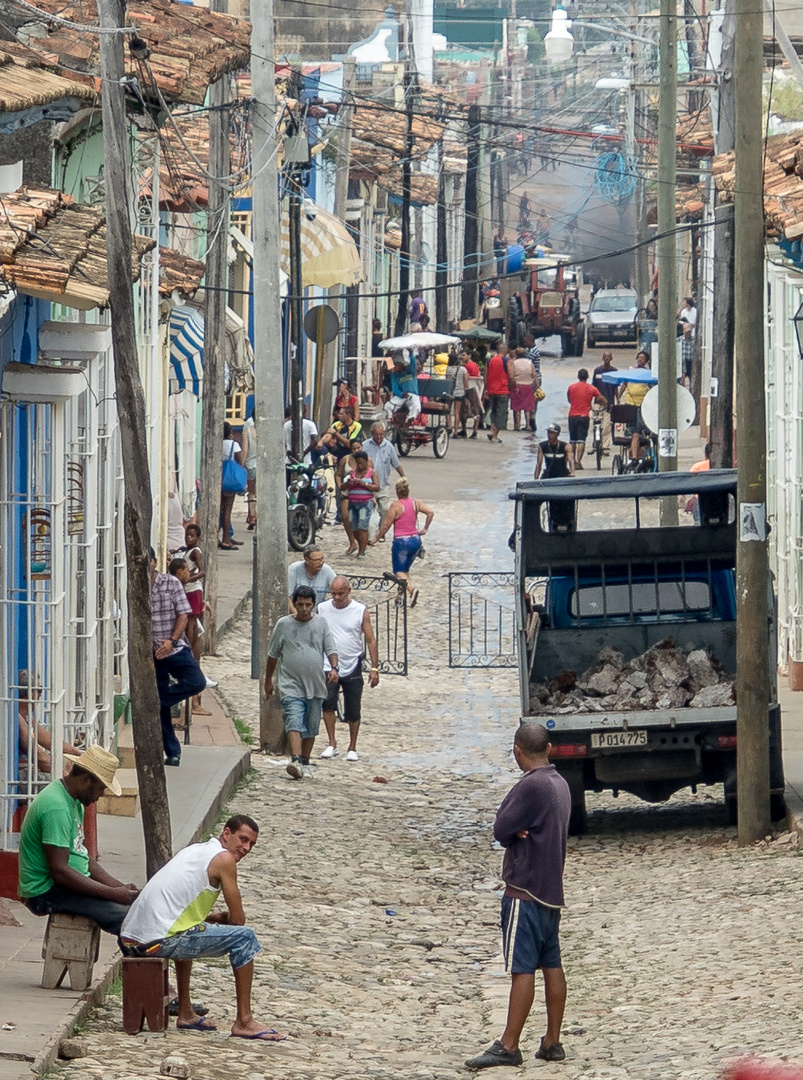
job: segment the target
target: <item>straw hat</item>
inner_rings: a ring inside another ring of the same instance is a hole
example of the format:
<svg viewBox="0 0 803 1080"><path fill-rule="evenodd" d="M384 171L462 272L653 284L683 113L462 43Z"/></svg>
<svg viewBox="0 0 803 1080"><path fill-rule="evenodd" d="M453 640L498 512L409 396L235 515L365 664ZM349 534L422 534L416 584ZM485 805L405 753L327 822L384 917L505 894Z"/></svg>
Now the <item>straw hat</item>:
<svg viewBox="0 0 803 1080"><path fill-rule="evenodd" d="M115 775L120 763L117 757L96 744L92 744L80 755L65 754L64 757L101 780L106 784L107 791L117 796L122 795L122 789Z"/></svg>

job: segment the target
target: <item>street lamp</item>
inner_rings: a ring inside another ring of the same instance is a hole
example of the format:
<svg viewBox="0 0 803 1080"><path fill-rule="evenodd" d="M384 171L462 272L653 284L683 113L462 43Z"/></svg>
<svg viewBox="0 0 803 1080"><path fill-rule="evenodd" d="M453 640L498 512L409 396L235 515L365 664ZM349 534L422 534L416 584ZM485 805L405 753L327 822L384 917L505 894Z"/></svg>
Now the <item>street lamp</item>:
<svg viewBox="0 0 803 1080"><path fill-rule="evenodd" d="M558 5L553 11L551 21L551 28L544 38L544 43L547 61L552 64L560 64L568 62L572 56L574 45L574 39L569 30L568 14L562 6Z"/></svg>
<svg viewBox="0 0 803 1080"><path fill-rule="evenodd" d="M568 14L562 6L558 5L552 13L551 28L544 38L545 51L548 62L558 64L567 62L571 57L574 45L574 39L569 27L575 26L588 27L613 35L656 47L656 43L654 39L632 33L607 24L598 23L592 20L568 20Z"/></svg>

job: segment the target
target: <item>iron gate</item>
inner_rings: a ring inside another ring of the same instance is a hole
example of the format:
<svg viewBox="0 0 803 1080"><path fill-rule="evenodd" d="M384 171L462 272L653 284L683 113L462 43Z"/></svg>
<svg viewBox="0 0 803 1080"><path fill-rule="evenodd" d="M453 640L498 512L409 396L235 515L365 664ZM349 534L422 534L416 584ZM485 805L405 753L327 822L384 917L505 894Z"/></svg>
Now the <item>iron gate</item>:
<svg viewBox="0 0 803 1080"><path fill-rule="evenodd" d="M454 572L448 574L449 586L449 666L453 668L511 668L517 666L517 648L513 588L515 574L509 573Z"/></svg>
<svg viewBox="0 0 803 1080"><path fill-rule="evenodd" d="M366 605L377 640L380 674L387 675L408 675L407 626L407 593L392 580L382 577L347 574L354 599ZM367 656L364 662L365 671L371 666Z"/></svg>

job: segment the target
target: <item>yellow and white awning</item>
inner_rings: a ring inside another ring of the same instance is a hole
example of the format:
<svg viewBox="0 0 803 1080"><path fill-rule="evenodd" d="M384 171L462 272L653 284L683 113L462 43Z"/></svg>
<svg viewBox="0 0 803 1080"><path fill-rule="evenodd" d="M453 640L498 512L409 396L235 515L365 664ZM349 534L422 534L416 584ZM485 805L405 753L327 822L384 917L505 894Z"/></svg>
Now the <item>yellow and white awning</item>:
<svg viewBox="0 0 803 1080"><path fill-rule="evenodd" d="M312 221L303 208L301 214L301 245L302 283L304 287L315 286L326 288L336 285L352 286L363 280L364 276L358 248L342 221L315 203L315 215ZM289 200L285 198L282 203L280 266L283 272L290 276Z"/></svg>

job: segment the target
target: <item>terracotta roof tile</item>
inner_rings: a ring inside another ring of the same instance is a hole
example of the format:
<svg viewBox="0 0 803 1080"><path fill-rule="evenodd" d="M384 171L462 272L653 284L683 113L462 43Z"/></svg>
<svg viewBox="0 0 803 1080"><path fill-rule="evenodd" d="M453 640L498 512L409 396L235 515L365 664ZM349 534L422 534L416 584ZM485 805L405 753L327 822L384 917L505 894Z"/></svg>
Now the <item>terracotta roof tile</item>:
<svg viewBox="0 0 803 1080"><path fill-rule="evenodd" d="M100 207L76 205L70 198L55 190L28 186L0 198L0 276L20 292L64 303L82 309L107 306L109 298L107 283L107 244L104 214ZM142 256L155 246L155 242L143 236L133 234L132 279L138 280Z"/></svg>
<svg viewBox="0 0 803 1080"><path fill-rule="evenodd" d="M168 296L177 290L184 299L190 299L197 290L203 278L205 271L205 263L194 260L171 249L162 247L159 253L159 291L161 295Z"/></svg>
<svg viewBox="0 0 803 1080"><path fill-rule="evenodd" d="M73 79L59 75L42 55L16 42L0 41L0 113L20 112L34 107L47 105L70 97L82 100L93 100L94 89Z"/></svg>
<svg viewBox="0 0 803 1080"><path fill-rule="evenodd" d="M250 59L250 23L246 20L167 0L129 0L127 7L128 23L136 27L152 52L147 64L138 63L126 52L126 74L137 77L145 99L158 96L148 90L151 76L168 101L203 104L207 88L225 74L248 66ZM95 86L100 68L98 36L50 23L47 38L37 40L37 47L48 50L61 65L87 72L84 80ZM89 25L98 25L97 0L43 0L37 6L64 19ZM72 74L73 79L82 79L81 75Z"/></svg>
<svg viewBox="0 0 803 1080"><path fill-rule="evenodd" d="M787 239L798 239L803 233L803 135L799 134L772 136L766 140L764 163L764 201L765 229L767 237L783 237ZM735 183L735 159L733 152L715 157L712 170L717 188L718 199L722 202L732 202Z"/></svg>

